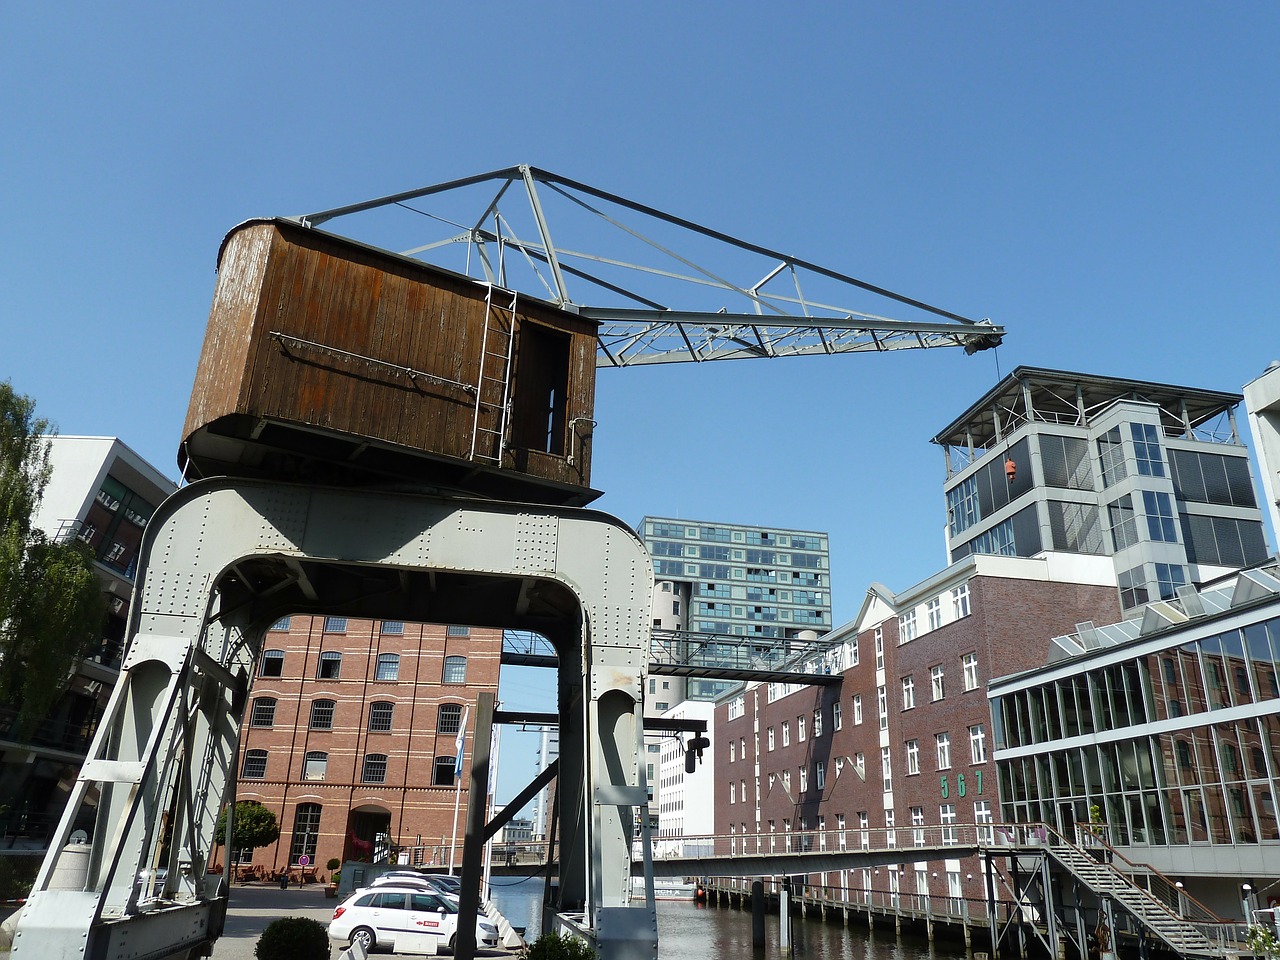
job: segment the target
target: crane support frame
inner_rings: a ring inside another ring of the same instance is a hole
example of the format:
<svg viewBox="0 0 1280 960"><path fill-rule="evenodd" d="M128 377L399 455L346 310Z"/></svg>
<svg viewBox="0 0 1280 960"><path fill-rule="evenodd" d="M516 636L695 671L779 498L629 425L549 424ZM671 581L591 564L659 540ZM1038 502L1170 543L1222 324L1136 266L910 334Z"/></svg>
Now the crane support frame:
<svg viewBox="0 0 1280 960"><path fill-rule="evenodd" d="M16 930L13 956L47 959L199 956L220 933L227 892L222 875L209 873L216 820L224 806L233 802L238 740L249 681L267 627L285 613L347 613L540 630L557 644L562 753L557 801L562 834L561 879L549 907L554 923L580 931L611 959L652 958L658 938L651 887L643 901L631 901L632 826L638 814L647 820L647 799L641 764L652 570L645 548L628 527L603 512L220 477L183 488L157 510L145 533L130 627L130 645L120 679ZM80 808L96 798L96 825L88 844L69 843Z"/></svg>

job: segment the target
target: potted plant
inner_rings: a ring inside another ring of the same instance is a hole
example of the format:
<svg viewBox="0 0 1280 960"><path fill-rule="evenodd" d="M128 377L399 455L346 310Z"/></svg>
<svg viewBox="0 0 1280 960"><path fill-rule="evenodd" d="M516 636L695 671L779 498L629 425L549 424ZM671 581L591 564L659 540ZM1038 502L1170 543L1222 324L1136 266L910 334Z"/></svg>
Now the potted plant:
<svg viewBox="0 0 1280 960"><path fill-rule="evenodd" d="M328 898L336 898L341 874L341 862L337 857L328 859L326 866L330 873L330 879L325 888L325 896Z"/></svg>

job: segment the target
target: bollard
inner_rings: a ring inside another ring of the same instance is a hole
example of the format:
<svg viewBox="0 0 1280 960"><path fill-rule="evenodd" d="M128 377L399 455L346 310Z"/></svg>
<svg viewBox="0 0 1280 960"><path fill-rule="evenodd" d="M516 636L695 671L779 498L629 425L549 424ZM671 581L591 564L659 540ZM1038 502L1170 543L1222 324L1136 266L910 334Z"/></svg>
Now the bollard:
<svg viewBox="0 0 1280 960"><path fill-rule="evenodd" d="M765 902L763 882L757 879L752 882L751 893L752 923L752 938L753 948L758 951L763 951L765 947Z"/></svg>

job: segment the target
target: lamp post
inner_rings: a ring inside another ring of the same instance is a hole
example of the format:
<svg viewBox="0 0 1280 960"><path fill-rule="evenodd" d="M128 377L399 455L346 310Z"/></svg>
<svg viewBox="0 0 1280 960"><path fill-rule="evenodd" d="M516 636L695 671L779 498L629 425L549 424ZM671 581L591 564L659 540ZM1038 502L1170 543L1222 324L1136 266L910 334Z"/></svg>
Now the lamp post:
<svg viewBox="0 0 1280 960"><path fill-rule="evenodd" d="M1182 881L1176 881L1175 886L1177 890L1178 900L1179 915L1185 918L1187 912L1184 888Z"/></svg>
<svg viewBox="0 0 1280 960"><path fill-rule="evenodd" d="M1242 894L1242 902L1244 922L1247 924L1251 922L1251 912L1252 886L1248 883L1244 883L1241 888Z"/></svg>

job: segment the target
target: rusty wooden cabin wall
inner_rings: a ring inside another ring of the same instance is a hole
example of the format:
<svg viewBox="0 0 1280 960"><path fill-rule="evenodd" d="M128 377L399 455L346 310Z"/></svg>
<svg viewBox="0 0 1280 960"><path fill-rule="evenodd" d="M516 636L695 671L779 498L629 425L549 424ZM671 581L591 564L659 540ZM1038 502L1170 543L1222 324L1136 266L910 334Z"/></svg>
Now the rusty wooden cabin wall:
<svg viewBox="0 0 1280 960"><path fill-rule="evenodd" d="M348 441L332 445L332 458L350 462L360 437L420 453L442 466L448 461L466 461L469 475L476 467L520 474L553 485L590 486L590 421L593 411L596 349L595 324L531 298L516 299L511 394L515 402L500 463L471 455L477 396L462 385L480 390L478 452L495 451L501 412L503 359L490 357L481 378L481 351L485 338L487 285L284 221L251 221L230 233L219 257L219 276L185 427L180 464L194 476L233 472L270 472L269 464L289 461L279 450L265 454L267 423L278 438L282 424L315 438L309 455L323 457L325 436ZM511 292L493 288L494 314L510 325ZM491 333L486 352L505 354L507 341Z"/></svg>

